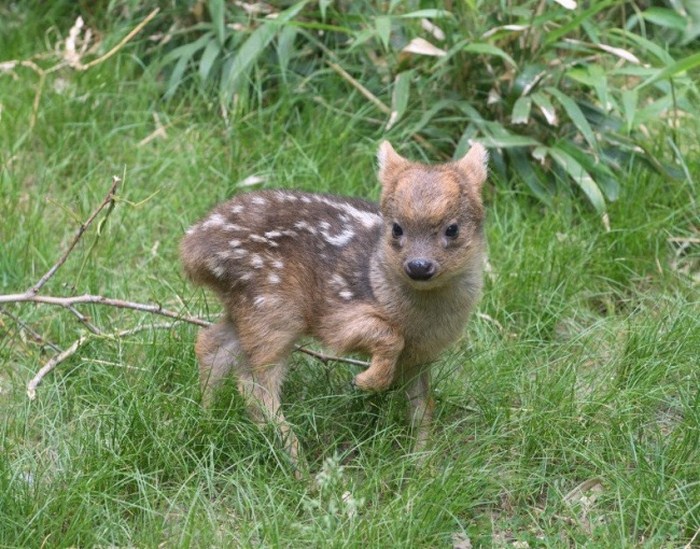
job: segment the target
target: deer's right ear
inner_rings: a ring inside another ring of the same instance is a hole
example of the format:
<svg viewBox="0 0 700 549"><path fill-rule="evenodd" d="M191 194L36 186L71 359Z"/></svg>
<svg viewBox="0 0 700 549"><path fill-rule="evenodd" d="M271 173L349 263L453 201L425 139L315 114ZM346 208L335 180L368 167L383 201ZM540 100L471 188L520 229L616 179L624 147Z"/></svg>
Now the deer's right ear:
<svg viewBox="0 0 700 549"><path fill-rule="evenodd" d="M377 155L378 167L378 174L380 182L385 186L391 179L391 174L408 162L408 161L399 155L388 141L383 141L380 145Z"/></svg>

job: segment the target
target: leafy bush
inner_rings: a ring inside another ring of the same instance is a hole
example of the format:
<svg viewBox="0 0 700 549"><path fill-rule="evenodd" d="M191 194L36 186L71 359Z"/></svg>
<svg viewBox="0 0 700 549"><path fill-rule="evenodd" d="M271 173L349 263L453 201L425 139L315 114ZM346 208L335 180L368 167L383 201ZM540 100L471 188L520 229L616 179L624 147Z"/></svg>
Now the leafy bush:
<svg viewBox="0 0 700 549"><path fill-rule="evenodd" d="M199 1L199 21L186 28L165 46L157 67L168 72L165 95L170 98L186 83L195 80L206 90L218 89L218 100L225 109L250 110L253 101L265 103L286 92L304 93L304 81L342 76L387 116L384 130L398 140L425 137L439 148L460 156L473 138L491 148L494 170L503 177L517 176L542 201L551 205L556 192L573 184L601 214L607 203L618 196L618 173L637 160L654 170L674 177L681 173L682 157L669 129L691 114L699 90L688 72L700 65L700 54L683 55L699 34L700 13L651 4L644 9L635 4L606 0L578 5L571 0L532 0L524 2L473 1L455 4L451 10L422 9L414 2L390 2L386 12L369 2L296 2L278 10L264 3L227 5L223 0L211 0L205 5ZM678 46L679 60L669 51Z"/></svg>

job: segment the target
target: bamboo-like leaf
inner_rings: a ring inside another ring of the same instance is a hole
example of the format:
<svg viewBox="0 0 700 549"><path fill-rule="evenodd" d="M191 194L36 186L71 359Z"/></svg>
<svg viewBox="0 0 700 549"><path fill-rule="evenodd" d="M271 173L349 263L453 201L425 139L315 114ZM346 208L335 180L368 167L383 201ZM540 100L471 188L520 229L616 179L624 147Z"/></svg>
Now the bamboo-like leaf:
<svg viewBox="0 0 700 549"><path fill-rule="evenodd" d="M397 15L394 17L401 18L426 18L431 19L448 17L452 17L452 13L446 10L436 9L421 9L423 10L418 10L404 14Z"/></svg>
<svg viewBox="0 0 700 549"><path fill-rule="evenodd" d="M410 70L399 73L395 78L392 99L391 114L386 129L389 130L400 120L404 113L408 104L410 88L410 83L413 72L414 71Z"/></svg>
<svg viewBox="0 0 700 549"><path fill-rule="evenodd" d="M206 82L212 67L216 59L219 55L221 51L221 46L218 39L212 38L207 44L202 54L199 65L199 74L202 82Z"/></svg>
<svg viewBox="0 0 700 549"><path fill-rule="evenodd" d="M625 119L628 133L634 126L638 97L636 90L623 90L621 93L621 101L622 113Z"/></svg>
<svg viewBox="0 0 700 549"><path fill-rule="evenodd" d="M533 101L537 104L544 116L548 124L552 126L558 126L558 118L555 110L548 96L538 91L532 94Z"/></svg>
<svg viewBox="0 0 700 549"><path fill-rule="evenodd" d="M677 75L691 70L700 66L700 52L697 52L677 61L674 63L661 69L657 74L651 77L636 87L636 90L640 90L649 85L663 79L670 78Z"/></svg>
<svg viewBox="0 0 700 549"><path fill-rule="evenodd" d="M509 148L516 147L539 146L539 142L533 138L527 136L512 134L505 134L496 136L495 135L482 137L479 140L483 145L489 148Z"/></svg>
<svg viewBox="0 0 700 549"><path fill-rule="evenodd" d="M574 181L579 186L596 210L601 214L605 209L605 200L601 191L597 183L579 162L562 149L556 146L547 148L547 153Z"/></svg>
<svg viewBox="0 0 700 549"><path fill-rule="evenodd" d="M513 58L500 48L491 44L476 42L475 43L471 43L464 46L463 51L473 53L497 56L503 59L517 69L517 65Z"/></svg>
<svg viewBox="0 0 700 549"><path fill-rule="evenodd" d="M209 0L208 5L210 15L218 43L220 47L223 47L226 38L225 33L225 5L224 0Z"/></svg>
<svg viewBox="0 0 700 549"><path fill-rule="evenodd" d="M532 102L532 98L528 96L522 96L517 99L513 107L511 117L511 124L527 124L529 120Z"/></svg>
<svg viewBox="0 0 700 549"><path fill-rule="evenodd" d="M322 20L326 21L325 20L328 6L332 5L333 1L334 0L319 0L319 6L321 14Z"/></svg>
<svg viewBox="0 0 700 549"><path fill-rule="evenodd" d="M379 37L381 42L385 49L388 48L391 30L391 18L387 16L379 16L375 18L375 29Z"/></svg>
<svg viewBox="0 0 700 549"><path fill-rule="evenodd" d="M559 90L553 87L549 87L545 89L557 99L564 109L569 117L593 151L597 149L597 142L592 129L588 121L576 102Z"/></svg>
<svg viewBox="0 0 700 549"><path fill-rule="evenodd" d="M308 0L302 0L281 13L273 20L267 20L248 37L235 54L233 58L228 60L224 67L224 71L222 75L220 90L222 100L228 103L240 83L242 78L246 76L251 67L257 60L274 37L278 30L300 12Z"/></svg>
<svg viewBox="0 0 700 549"><path fill-rule="evenodd" d="M680 31L684 31L687 25L687 20L675 11L667 8L651 6L640 14L644 20L660 26Z"/></svg>
<svg viewBox="0 0 700 549"><path fill-rule="evenodd" d="M552 206L552 191L541 178L529 160L525 151L520 148L510 148L506 150L506 154L517 176L521 178L536 197L548 206Z"/></svg>
<svg viewBox="0 0 700 549"><path fill-rule="evenodd" d="M429 56L440 57L445 56L447 52L444 50L435 46L423 38L415 38L401 50L403 52Z"/></svg>
<svg viewBox="0 0 700 549"><path fill-rule="evenodd" d="M570 32L580 28L581 24L599 12L609 7L615 0L605 0L601 1L593 2L591 7L585 10L569 21L561 26L546 33L545 40L545 44L550 45L557 41L562 37L567 35Z"/></svg>
<svg viewBox="0 0 700 549"><path fill-rule="evenodd" d="M279 34L277 46L277 53L281 71L284 79L291 58L294 51L294 43L299 30L296 27L291 25L286 25Z"/></svg>

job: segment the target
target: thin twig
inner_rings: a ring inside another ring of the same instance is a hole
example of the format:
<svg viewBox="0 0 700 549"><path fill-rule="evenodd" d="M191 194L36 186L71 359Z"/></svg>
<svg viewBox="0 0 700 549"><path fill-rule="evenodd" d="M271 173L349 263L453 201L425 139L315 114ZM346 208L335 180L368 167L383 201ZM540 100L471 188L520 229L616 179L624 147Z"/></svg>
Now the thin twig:
<svg viewBox="0 0 700 549"><path fill-rule="evenodd" d="M353 77L338 64L327 60L326 64L333 70L354 87L366 98L385 114L391 115L392 110L374 94ZM445 159L449 159L449 156L436 149L433 145L419 134L415 133L410 136L425 148L430 150L435 154Z"/></svg>
<svg viewBox="0 0 700 549"><path fill-rule="evenodd" d="M317 359L326 364L329 362L342 362L354 365L362 366L366 368L370 366L370 363L365 361L330 355L308 349L302 346L295 346L295 351L301 352Z"/></svg>
<svg viewBox="0 0 700 549"><path fill-rule="evenodd" d="M209 322L199 318L180 315L176 312L165 309L159 304L148 304L110 298L100 295L96 295L86 294L78 296L69 296L63 297L43 295L34 295L27 293L15 294L0 295L0 304L5 303L16 303L29 302L46 304L64 307L69 310L76 305L83 304L93 304L109 306L117 308L126 309L155 314L205 327L210 325Z"/></svg>
<svg viewBox="0 0 700 549"><path fill-rule="evenodd" d="M35 295L65 262L75 246L78 242L84 233L92 223L97 216L105 207L110 206L107 215L111 212L114 203L114 199L118 185L122 180L118 177L113 175L113 181L109 191L104 200L85 222L80 225L72 241L66 250L56 263L43 275L39 281L25 293L29 295Z"/></svg>
<svg viewBox="0 0 700 549"><path fill-rule="evenodd" d="M18 317L3 307L0 307L0 313L5 315L18 325L22 329L29 333L32 338L38 343L49 347L58 353L62 352L61 348L47 339Z"/></svg>
<svg viewBox="0 0 700 549"><path fill-rule="evenodd" d="M119 43L106 53L98 58L91 61L84 65L81 64L76 67L80 70L86 70L108 59L116 53L137 34L142 30L144 26L150 22L159 12L161 8L155 8L152 12L124 37Z"/></svg>
<svg viewBox="0 0 700 549"><path fill-rule="evenodd" d="M60 352L49 360L45 364L27 384L27 395L30 400L35 400L36 396L36 389L46 375L54 369L60 364L75 354L90 338L90 334L83 334L73 344L64 351ZM169 329L173 327L173 324L156 324L154 325L146 325L124 330L111 334L104 334L107 338L119 339L149 329Z"/></svg>
<svg viewBox="0 0 700 549"><path fill-rule="evenodd" d="M36 387L40 384L43 377L56 367L59 364L75 354L78 350L87 340L90 337L86 334L83 335L64 351L56 355L45 364L29 382L27 386L27 395L30 400L34 400L36 397Z"/></svg>

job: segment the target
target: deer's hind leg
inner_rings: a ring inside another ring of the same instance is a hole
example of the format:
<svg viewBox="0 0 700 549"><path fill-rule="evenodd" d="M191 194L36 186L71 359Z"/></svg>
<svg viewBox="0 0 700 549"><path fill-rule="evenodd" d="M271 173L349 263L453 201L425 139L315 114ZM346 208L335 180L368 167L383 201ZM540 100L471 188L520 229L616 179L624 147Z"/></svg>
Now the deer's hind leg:
<svg viewBox="0 0 700 549"><path fill-rule="evenodd" d="M202 396L202 402L205 407L211 406L216 390L233 369L239 369L241 364L245 364L247 360L243 351L235 328L229 319L223 319L217 323L200 331L194 348L198 358L200 387Z"/></svg>
<svg viewBox="0 0 700 549"><path fill-rule="evenodd" d="M285 448L297 470L298 477L299 453L298 440L287 422L281 409L281 387L288 369L287 361L295 342L304 330L303 322L299 319L285 317L279 318L273 314L261 316L265 321L249 322L241 326L241 342L249 360L237 363L235 367L239 390L246 399L249 413L254 421L259 424L272 423L277 427Z"/></svg>

